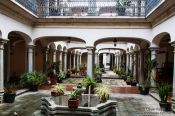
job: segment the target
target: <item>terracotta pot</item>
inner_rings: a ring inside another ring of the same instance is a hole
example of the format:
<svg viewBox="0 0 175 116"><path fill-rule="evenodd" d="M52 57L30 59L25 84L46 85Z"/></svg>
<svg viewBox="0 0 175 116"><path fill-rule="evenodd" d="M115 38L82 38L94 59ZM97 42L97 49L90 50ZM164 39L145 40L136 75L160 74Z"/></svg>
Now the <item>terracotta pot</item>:
<svg viewBox="0 0 175 116"><path fill-rule="evenodd" d="M52 76L51 78L50 76L51 85L55 85L57 82L57 77L56 76Z"/></svg>
<svg viewBox="0 0 175 116"><path fill-rule="evenodd" d="M71 108L75 108L73 109L78 108L79 104L79 99L69 99L68 102L68 107Z"/></svg>
<svg viewBox="0 0 175 116"><path fill-rule="evenodd" d="M144 95L148 95L149 93L149 91L150 87L139 87L140 94Z"/></svg>
<svg viewBox="0 0 175 116"><path fill-rule="evenodd" d="M171 111L171 103L168 102L166 103L159 102L160 108L164 111Z"/></svg>
<svg viewBox="0 0 175 116"><path fill-rule="evenodd" d="M51 90L51 96L54 96L55 97L59 95L55 92L52 92Z"/></svg>

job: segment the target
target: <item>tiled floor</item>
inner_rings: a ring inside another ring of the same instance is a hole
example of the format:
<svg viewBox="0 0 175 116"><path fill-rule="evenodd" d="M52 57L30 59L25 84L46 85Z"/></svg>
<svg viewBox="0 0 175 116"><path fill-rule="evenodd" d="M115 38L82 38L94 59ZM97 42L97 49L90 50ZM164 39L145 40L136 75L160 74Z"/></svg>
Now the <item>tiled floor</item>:
<svg viewBox="0 0 175 116"><path fill-rule="evenodd" d="M145 96L138 94L139 92L137 87L133 87L126 85L126 84L123 80L119 79L103 78L102 81L104 85L108 86L111 90L111 92L110 99L115 100L119 103L118 104L116 108L117 112L117 116L175 116L172 112L163 112L160 108L158 102L150 96L149 95ZM35 111L40 109L40 103L41 105L40 98L46 96L50 96L50 91L51 85L46 85L48 86L44 86L40 87L40 91L36 92L28 92L16 97L16 99L14 103L10 104L5 104L7 103L0 104L0 116L32 116ZM83 78L70 78L68 79L63 81L63 83L62 83L65 87L67 91L71 91L74 86L76 86L77 83L81 82ZM111 72L107 74L109 75L108 76L112 74L113 76L113 73Z"/></svg>

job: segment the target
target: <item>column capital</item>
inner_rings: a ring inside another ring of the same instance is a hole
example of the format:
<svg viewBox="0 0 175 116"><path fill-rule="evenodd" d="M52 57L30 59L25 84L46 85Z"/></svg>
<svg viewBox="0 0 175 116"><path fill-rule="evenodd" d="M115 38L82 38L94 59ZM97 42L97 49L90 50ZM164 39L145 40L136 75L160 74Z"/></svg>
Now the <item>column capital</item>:
<svg viewBox="0 0 175 116"><path fill-rule="evenodd" d="M27 45L26 47L30 49L34 49L35 45Z"/></svg>
<svg viewBox="0 0 175 116"><path fill-rule="evenodd" d="M92 46L86 46L86 48L89 52L89 50L93 50L95 48Z"/></svg>
<svg viewBox="0 0 175 116"><path fill-rule="evenodd" d="M6 42L10 40L6 39L0 38L0 44L3 43L8 43Z"/></svg>

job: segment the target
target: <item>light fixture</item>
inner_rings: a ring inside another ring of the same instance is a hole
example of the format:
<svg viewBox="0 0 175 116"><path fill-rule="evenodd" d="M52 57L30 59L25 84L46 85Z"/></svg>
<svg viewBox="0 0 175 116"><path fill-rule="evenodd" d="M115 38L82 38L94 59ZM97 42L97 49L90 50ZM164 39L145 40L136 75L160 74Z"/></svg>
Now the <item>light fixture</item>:
<svg viewBox="0 0 175 116"><path fill-rule="evenodd" d="M114 42L114 46L115 48L117 44L115 43L117 43L117 39L115 38L114 37L113 44Z"/></svg>

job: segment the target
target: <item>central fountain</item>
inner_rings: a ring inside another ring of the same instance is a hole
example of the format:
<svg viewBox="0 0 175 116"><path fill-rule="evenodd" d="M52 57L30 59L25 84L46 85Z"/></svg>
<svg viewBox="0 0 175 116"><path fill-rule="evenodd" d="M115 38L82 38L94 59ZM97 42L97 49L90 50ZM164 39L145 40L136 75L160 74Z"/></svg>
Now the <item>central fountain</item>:
<svg viewBox="0 0 175 116"><path fill-rule="evenodd" d="M67 94L66 96L66 94L61 96L55 97L45 97L41 98L42 103L41 108L40 114L43 114L49 116L54 116L52 115L61 116L97 116L116 116L116 109L117 103L116 101L108 100L104 103L100 103L98 98L97 94L89 94L91 95L86 94L82 94L79 98L79 104L78 108L73 109L68 107L68 103L69 95ZM37 116L36 114L35 116Z"/></svg>

